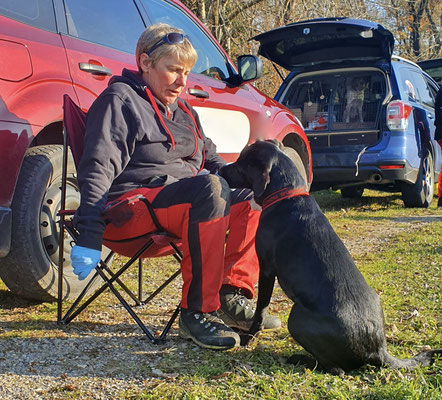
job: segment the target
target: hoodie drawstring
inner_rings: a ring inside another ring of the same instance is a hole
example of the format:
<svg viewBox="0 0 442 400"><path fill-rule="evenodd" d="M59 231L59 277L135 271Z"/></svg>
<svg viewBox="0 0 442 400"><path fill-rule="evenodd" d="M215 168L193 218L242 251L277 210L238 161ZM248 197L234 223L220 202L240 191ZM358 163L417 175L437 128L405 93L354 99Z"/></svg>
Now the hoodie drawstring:
<svg viewBox="0 0 442 400"><path fill-rule="evenodd" d="M172 134L168 128L167 127L164 121L160 111L152 94L149 89L145 86L145 90L148 97L156 114L159 119L161 124L166 131L168 135L171 142L172 151L173 150L175 149L175 141Z"/></svg>
<svg viewBox="0 0 442 400"><path fill-rule="evenodd" d="M187 107L180 101L178 101L178 106L185 112L189 115L195 127L199 138L203 141L202 158L202 162L200 168L198 172L202 170L204 166L205 162L205 157L204 140L199 130L198 125L193 115Z"/></svg>

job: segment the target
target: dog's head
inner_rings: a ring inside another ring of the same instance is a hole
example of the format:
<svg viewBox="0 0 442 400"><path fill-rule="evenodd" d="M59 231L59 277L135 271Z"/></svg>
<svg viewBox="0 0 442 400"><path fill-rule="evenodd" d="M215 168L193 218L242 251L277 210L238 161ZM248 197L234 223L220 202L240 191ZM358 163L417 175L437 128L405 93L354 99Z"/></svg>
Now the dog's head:
<svg viewBox="0 0 442 400"><path fill-rule="evenodd" d="M288 186L296 188L307 185L307 179L305 169L301 159L296 151L290 148L285 148L280 141L272 140L270 141L258 141L242 150L239 157L236 162L225 166L221 169L220 174L227 181L231 187L252 189L259 205L266 192L271 192Z"/></svg>
<svg viewBox="0 0 442 400"><path fill-rule="evenodd" d="M360 77L356 78L353 78L351 82L351 87L354 91L359 92L360 92L366 88L367 84L366 80L364 78Z"/></svg>

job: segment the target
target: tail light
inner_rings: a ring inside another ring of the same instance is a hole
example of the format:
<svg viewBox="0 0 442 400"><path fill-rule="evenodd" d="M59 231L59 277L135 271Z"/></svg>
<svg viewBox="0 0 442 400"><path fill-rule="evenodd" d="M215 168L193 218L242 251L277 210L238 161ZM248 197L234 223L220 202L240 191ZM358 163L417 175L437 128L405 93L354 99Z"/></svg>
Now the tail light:
<svg viewBox="0 0 442 400"><path fill-rule="evenodd" d="M409 104L401 101L393 101L388 104L387 109L387 125L390 130L406 130L408 126L408 121L413 107Z"/></svg>

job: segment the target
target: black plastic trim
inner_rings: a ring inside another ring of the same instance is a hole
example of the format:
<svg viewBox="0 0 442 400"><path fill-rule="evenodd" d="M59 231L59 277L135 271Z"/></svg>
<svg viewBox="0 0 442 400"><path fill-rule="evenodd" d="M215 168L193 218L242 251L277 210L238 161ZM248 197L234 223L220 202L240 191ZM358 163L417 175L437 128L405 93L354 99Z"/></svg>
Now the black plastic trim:
<svg viewBox="0 0 442 400"><path fill-rule="evenodd" d="M5 207L0 207L0 258L7 256L10 250L11 244L12 217L12 209Z"/></svg>

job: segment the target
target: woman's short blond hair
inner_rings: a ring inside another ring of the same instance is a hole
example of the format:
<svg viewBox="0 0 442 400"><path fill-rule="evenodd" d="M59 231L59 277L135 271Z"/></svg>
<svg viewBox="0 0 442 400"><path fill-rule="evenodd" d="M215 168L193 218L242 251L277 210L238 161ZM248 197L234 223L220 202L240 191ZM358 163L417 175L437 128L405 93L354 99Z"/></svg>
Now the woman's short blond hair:
<svg viewBox="0 0 442 400"><path fill-rule="evenodd" d="M153 51L149 56L149 57L154 67L160 58L167 57L176 57L178 61L183 63L190 68L193 67L197 59L197 53L190 41L186 38L182 43L170 45L165 43ZM136 59L137 65L141 73L140 62L140 55L146 52L160 40L169 33L185 33L180 29L176 28L164 23L159 23L146 28L138 40L136 48Z"/></svg>

